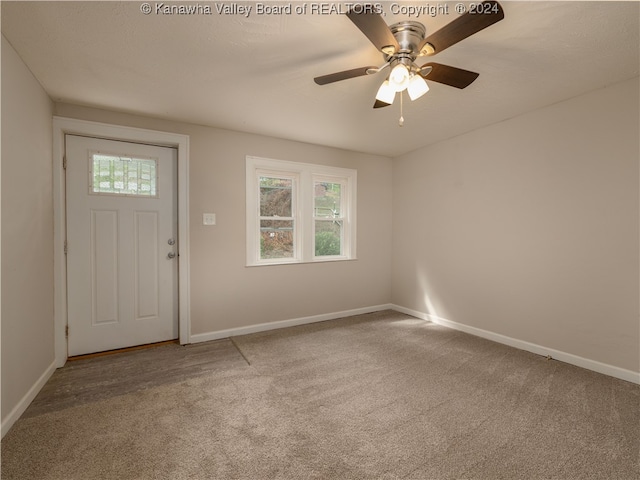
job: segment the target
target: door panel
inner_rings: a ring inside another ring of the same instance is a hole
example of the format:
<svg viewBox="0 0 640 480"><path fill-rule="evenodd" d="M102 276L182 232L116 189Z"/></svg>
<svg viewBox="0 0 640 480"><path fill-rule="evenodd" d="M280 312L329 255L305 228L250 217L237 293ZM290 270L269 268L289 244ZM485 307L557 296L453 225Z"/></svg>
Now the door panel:
<svg viewBox="0 0 640 480"><path fill-rule="evenodd" d="M178 306L177 259L174 255L177 251L177 150L169 148L67 135L66 139L67 229L68 252L67 258L68 323L69 329L68 352L71 356L178 338Z"/></svg>
<svg viewBox="0 0 640 480"><path fill-rule="evenodd" d="M158 214L154 212L135 212L135 246L136 250L135 269L136 286L135 293L136 319L155 317L159 316L159 294L158 273L159 267L158 262L159 258L158 237Z"/></svg>
<svg viewBox="0 0 640 480"><path fill-rule="evenodd" d="M91 242L90 246L91 278L92 320L93 325L119 322L118 293L118 215L118 211L91 210Z"/></svg>

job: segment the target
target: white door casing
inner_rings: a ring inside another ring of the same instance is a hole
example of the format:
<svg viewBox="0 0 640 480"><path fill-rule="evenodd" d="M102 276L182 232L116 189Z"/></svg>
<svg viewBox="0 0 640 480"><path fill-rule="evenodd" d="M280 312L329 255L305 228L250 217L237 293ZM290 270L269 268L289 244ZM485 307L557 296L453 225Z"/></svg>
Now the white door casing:
<svg viewBox="0 0 640 480"><path fill-rule="evenodd" d="M70 135L66 136L67 252L68 355L71 356L178 338L177 191L176 187L177 149ZM126 157L149 158L157 164L157 194L156 198L129 195L94 193L90 186L93 154L98 152Z"/></svg>

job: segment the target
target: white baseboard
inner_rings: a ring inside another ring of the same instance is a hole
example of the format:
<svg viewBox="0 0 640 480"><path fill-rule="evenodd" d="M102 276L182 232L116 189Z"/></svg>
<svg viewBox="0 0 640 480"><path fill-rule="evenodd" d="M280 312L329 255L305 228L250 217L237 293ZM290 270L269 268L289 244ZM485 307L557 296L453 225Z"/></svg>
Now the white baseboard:
<svg viewBox="0 0 640 480"><path fill-rule="evenodd" d="M380 305L330 313L247 326L200 334L191 335L190 339L191 343L196 343L249 334L341 318L391 309L408 315L503 344L544 356L549 356L557 360L640 385L640 372L631 371L557 350L452 321L446 319L393 304ZM20 401L1 423L1 437L2 439L28 407L39 392L56 370L56 362L53 361Z"/></svg>
<svg viewBox="0 0 640 480"><path fill-rule="evenodd" d="M297 318L285 320L259 324L199 334L193 334L190 338L192 343L197 343L226 338L234 336L243 335L296 326L363 314L386 310L395 308L390 304L384 304L370 307L366 307L344 311Z"/></svg>
<svg viewBox="0 0 640 480"><path fill-rule="evenodd" d="M14 424L26 410L33 400L56 370L56 363L55 359L47 368L40 377L7 416L6 418L2 419L1 426L1 437L3 438L9 431Z"/></svg>
<svg viewBox="0 0 640 480"><path fill-rule="evenodd" d="M447 327L510 346L544 356L549 356L554 359L613 377L637 384L640 384L640 373L588 359L564 352L492 332L445 319L440 317L417 311L396 305L390 306L394 310Z"/></svg>
<svg viewBox="0 0 640 480"><path fill-rule="evenodd" d="M212 332L191 335L190 339L191 343L196 343L290 327L385 310L390 309L450 328L543 356L549 356L554 359L580 367L637 384L640 384L640 372L635 372L581 357L568 353L528 342L453 321L393 304L385 304L375 306L311 316L258 324Z"/></svg>

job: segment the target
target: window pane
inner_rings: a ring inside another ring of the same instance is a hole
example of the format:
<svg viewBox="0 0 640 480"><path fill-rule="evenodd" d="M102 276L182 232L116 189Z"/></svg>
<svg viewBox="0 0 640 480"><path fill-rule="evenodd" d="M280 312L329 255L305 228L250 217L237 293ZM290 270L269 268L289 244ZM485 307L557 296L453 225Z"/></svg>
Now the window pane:
<svg viewBox="0 0 640 480"><path fill-rule="evenodd" d="M342 254L342 221L335 221L315 220L315 256L333 256Z"/></svg>
<svg viewBox="0 0 640 480"><path fill-rule="evenodd" d="M266 177L260 177L260 216L271 216L292 217L292 191L293 181L290 179L286 179Z"/></svg>
<svg viewBox="0 0 640 480"><path fill-rule="evenodd" d="M340 208L341 204L341 193L342 185L338 183L320 182L315 182L314 189L315 194L314 199L314 216L328 218L333 218L341 216Z"/></svg>
<svg viewBox="0 0 640 480"><path fill-rule="evenodd" d="M294 249L293 240L293 221L289 220L260 220L260 259L292 258Z"/></svg>
<svg viewBox="0 0 640 480"><path fill-rule="evenodd" d="M153 159L144 159L104 154L92 154L92 184L91 193L152 197L157 197L156 183L157 177L157 161Z"/></svg>

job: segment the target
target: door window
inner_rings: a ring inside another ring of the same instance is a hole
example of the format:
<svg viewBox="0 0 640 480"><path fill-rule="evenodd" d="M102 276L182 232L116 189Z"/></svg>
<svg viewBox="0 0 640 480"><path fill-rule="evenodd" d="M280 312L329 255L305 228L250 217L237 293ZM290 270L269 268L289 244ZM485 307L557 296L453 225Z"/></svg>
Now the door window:
<svg viewBox="0 0 640 480"><path fill-rule="evenodd" d="M157 186L157 159L118 155L95 152L91 152L89 160L90 194L101 194L120 195L158 198Z"/></svg>

